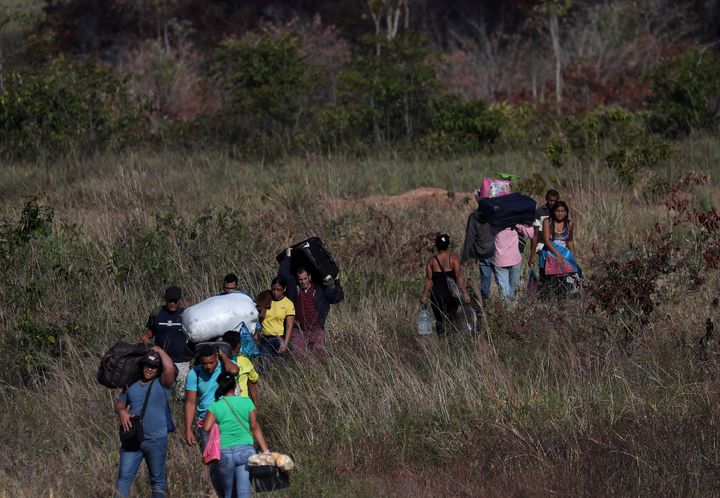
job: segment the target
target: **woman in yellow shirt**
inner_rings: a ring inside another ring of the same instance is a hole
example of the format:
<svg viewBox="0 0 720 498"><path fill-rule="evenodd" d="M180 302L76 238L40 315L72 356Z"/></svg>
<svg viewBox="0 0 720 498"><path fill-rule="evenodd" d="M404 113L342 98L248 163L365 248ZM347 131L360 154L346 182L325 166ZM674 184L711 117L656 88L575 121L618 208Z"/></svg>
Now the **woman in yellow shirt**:
<svg viewBox="0 0 720 498"><path fill-rule="evenodd" d="M286 297L287 284L284 278L278 276L273 279L271 285L272 298L273 298L270 308L268 309L262 322L262 328L260 338L260 348L262 364L264 365L268 357L277 356L286 352L291 339L295 318L295 310L294 305L291 300Z"/></svg>

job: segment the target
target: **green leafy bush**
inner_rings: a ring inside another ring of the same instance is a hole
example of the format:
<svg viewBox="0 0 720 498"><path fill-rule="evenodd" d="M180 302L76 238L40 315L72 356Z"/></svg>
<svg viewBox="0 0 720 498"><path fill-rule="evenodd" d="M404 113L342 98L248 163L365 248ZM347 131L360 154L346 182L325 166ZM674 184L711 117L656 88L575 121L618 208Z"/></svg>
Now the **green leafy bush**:
<svg viewBox="0 0 720 498"><path fill-rule="evenodd" d="M500 112L491 109L486 102L479 100L464 102L456 95L443 95L430 100L430 124L428 133L422 140L423 145L433 153L445 155L456 153L472 153L480 151L497 140L506 121L505 116Z"/></svg>
<svg viewBox="0 0 720 498"><path fill-rule="evenodd" d="M649 135L636 141L628 140L623 142L620 146L607 155L605 159L607 166L614 170L619 180L628 185L632 185L635 181L636 172L641 168L646 167L653 167L660 161L669 157L671 150L669 144L654 135Z"/></svg>
<svg viewBox="0 0 720 498"><path fill-rule="evenodd" d="M138 115L129 104L121 80L107 70L96 64L79 64L60 58L37 70L23 73L13 72L7 78L0 96L0 157L31 159L41 154L60 155L72 152L82 152L137 139L140 135Z"/></svg>
<svg viewBox="0 0 720 498"><path fill-rule="evenodd" d="M31 240L40 237L49 235L51 230L54 215L54 211L52 207L46 204L41 203L36 196L30 196L25 201L20 214L19 220L15 222L9 221L4 222L0 228L0 261L4 262L8 260L17 249L23 246Z"/></svg>
<svg viewBox="0 0 720 498"><path fill-rule="evenodd" d="M217 67L215 74L229 96L229 101L221 110L221 118L228 139L240 138L260 154L272 153L280 147L288 150L301 138L300 134L303 121L308 113L308 101L316 86L317 76L299 50L297 40L289 36L276 37L248 35L239 40L226 40L216 52Z"/></svg>
<svg viewBox="0 0 720 498"><path fill-rule="evenodd" d="M568 146L579 157L599 152L606 143L614 143L624 139L629 135L641 136L646 134L645 126L640 116L623 109L614 107L608 108L600 108L589 111L579 117L569 116L563 120L561 126L563 135L567 138Z"/></svg>
<svg viewBox="0 0 720 498"><path fill-rule="evenodd" d="M546 144L543 151L553 167L558 168L562 168L566 163L570 157L571 153L568 146L559 139L553 139Z"/></svg>
<svg viewBox="0 0 720 498"><path fill-rule="evenodd" d="M435 71L428 61L430 53L425 39L420 35L411 31L404 31L391 40L381 37L366 38L363 52L357 54L352 63L339 76L340 86L339 93L343 101L358 113L359 135L364 138L371 138L378 145L388 145L402 139L411 141L421 135L428 123L430 101L437 92L438 84Z"/></svg>
<svg viewBox="0 0 720 498"><path fill-rule="evenodd" d="M694 130L708 130L717 128L720 108L720 58L712 48L696 48L679 57L666 62L649 74L648 79L652 87L652 93L647 100L648 116L648 126L653 131L672 138L688 134Z"/></svg>

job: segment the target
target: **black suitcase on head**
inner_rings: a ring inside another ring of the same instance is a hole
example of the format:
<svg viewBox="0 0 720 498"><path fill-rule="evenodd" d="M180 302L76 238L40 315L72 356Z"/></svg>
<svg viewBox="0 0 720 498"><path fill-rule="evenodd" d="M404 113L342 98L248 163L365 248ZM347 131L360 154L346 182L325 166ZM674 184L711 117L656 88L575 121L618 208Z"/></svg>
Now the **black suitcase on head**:
<svg viewBox="0 0 720 498"><path fill-rule="evenodd" d="M518 224L532 224L535 219L535 215L536 203L532 198L518 193L512 193L507 195L491 198L481 199L479 202L479 209L485 220L491 224L499 228L506 228Z"/></svg>
<svg viewBox="0 0 720 498"><path fill-rule="evenodd" d="M292 246L291 260L290 264L292 273L294 276L299 268L305 268L310 274L314 282L328 285L338 276L339 268L331 255L325 247L319 237L312 237Z"/></svg>

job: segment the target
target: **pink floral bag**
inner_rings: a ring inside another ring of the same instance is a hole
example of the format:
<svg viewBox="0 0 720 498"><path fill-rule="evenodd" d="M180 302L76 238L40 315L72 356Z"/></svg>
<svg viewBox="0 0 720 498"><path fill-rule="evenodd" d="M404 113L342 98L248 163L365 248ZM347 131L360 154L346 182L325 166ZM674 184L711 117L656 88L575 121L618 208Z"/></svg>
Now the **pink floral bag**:
<svg viewBox="0 0 720 498"><path fill-rule="evenodd" d="M217 422L215 423L210 431L207 443L203 451L202 458L202 463L206 465L219 461L221 456L220 435Z"/></svg>
<svg viewBox="0 0 720 498"><path fill-rule="evenodd" d="M552 253L548 253L545 262L545 267L544 271L546 276L564 276L569 275L575 273L575 271L571 265L566 261L560 262Z"/></svg>
<svg viewBox="0 0 720 498"><path fill-rule="evenodd" d="M480 193L480 198L492 198L507 195L511 192L511 181L507 180L490 178L483 178Z"/></svg>

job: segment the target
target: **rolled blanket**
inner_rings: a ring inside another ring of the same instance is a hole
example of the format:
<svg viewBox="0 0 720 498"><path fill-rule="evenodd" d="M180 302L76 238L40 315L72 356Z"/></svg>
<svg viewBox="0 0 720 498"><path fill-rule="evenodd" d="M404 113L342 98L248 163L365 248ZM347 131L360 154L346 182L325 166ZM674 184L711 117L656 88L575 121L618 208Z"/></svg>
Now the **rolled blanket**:
<svg viewBox="0 0 720 498"><path fill-rule="evenodd" d="M574 273L580 273L580 269L578 265L572 252L568 248L560 244L556 241L551 242L557 251L573 269ZM539 260L539 264L540 268L545 269L545 266L547 257L555 257L546 247L540 253Z"/></svg>

